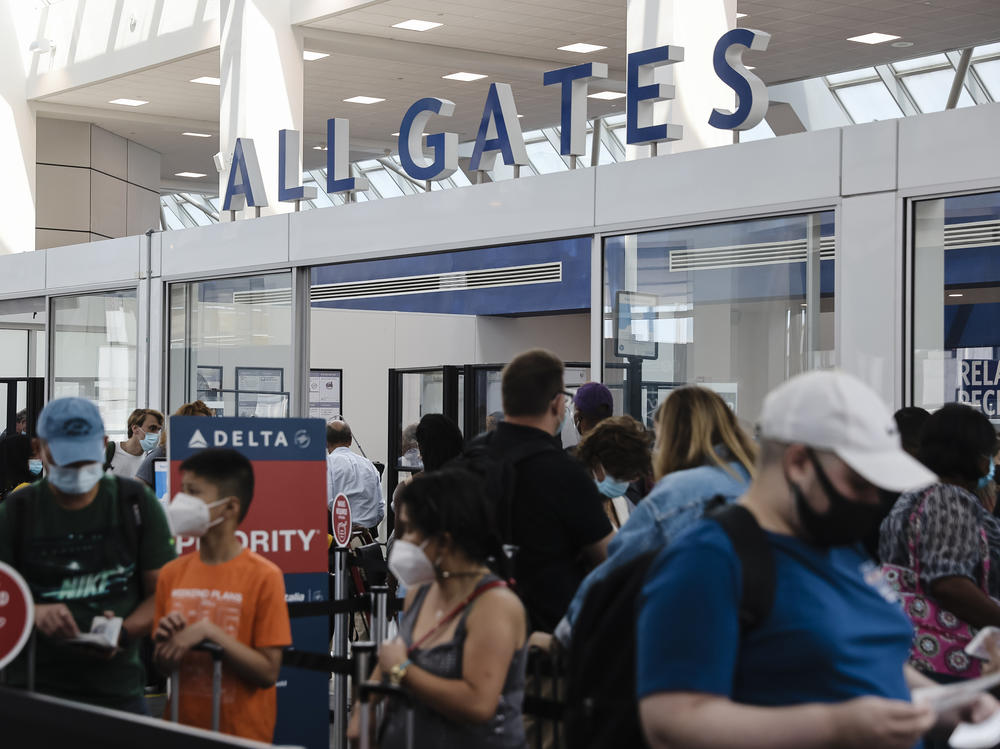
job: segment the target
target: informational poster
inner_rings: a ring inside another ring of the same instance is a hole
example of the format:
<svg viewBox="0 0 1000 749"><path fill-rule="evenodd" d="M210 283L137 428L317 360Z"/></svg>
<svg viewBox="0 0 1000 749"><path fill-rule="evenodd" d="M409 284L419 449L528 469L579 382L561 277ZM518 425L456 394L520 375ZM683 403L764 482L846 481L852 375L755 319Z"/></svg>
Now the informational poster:
<svg viewBox="0 0 1000 749"><path fill-rule="evenodd" d="M223 396L223 366L197 365L196 370L196 397L214 410L216 416L226 416Z"/></svg>
<svg viewBox="0 0 1000 749"><path fill-rule="evenodd" d="M1000 418L1000 361L985 359L962 359L960 367L960 376L957 397L958 402L968 405L980 411L990 419Z"/></svg>
<svg viewBox="0 0 1000 749"><path fill-rule="evenodd" d="M636 292L618 291L615 299L614 332L615 355L622 358L643 359L656 359L658 355L658 347L654 334L654 322L657 318L656 308L658 301L656 295Z"/></svg>
<svg viewBox="0 0 1000 749"><path fill-rule="evenodd" d="M288 402L288 395L284 390L284 369L278 368L236 367L236 381L237 417L279 417L287 414Z"/></svg>
<svg viewBox="0 0 1000 749"><path fill-rule="evenodd" d="M228 447L246 456L253 465L255 484L253 501L236 534L244 546L277 564L284 574L287 603L328 600L328 579L325 423L317 419L210 418L170 416L168 428L171 491L176 492L181 485L180 464L188 457L208 447ZM329 678L327 674L283 666L278 681L278 713L274 743L328 749L329 739ZM329 650L327 616L292 618L293 648L303 652L323 653ZM177 542L178 554L195 553L198 539L181 537Z"/></svg>
<svg viewBox="0 0 1000 749"><path fill-rule="evenodd" d="M327 422L336 417L340 416L342 412L342 369L311 369L309 381L309 417L314 418L320 418Z"/></svg>

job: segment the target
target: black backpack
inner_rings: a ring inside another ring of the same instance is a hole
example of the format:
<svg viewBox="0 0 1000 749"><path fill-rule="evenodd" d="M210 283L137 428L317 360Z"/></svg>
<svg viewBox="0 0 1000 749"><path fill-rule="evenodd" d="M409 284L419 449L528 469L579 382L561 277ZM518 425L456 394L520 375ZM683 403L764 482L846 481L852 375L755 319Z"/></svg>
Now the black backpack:
<svg viewBox="0 0 1000 749"><path fill-rule="evenodd" d="M489 501L503 549L503 558L495 560L496 573L509 581L514 579L514 564L518 549L513 540L514 512L517 464L529 457L545 452L558 450L554 443L539 439L527 440L501 451L493 442L493 433L488 433L474 439L450 465L463 468L481 477L484 481L486 494Z"/></svg>
<svg viewBox="0 0 1000 749"><path fill-rule="evenodd" d="M576 747L619 749L647 746L639 719L636 691L636 653L635 632L638 615L637 602L649 568L661 550L655 550L642 555L622 566L590 588L575 623L570 647L567 680L567 707L565 715L567 746ZM766 618L772 608L776 584L773 555L766 536L750 512L737 504L718 509L724 502L720 496L709 503L706 515L720 525L729 537L743 569L743 582L739 616L743 636Z"/></svg>
<svg viewBox="0 0 1000 749"><path fill-rule="evenodd" d="M143 484L135 480L116 477L118 484L118 500L122 530L127 546L136 562L137 575L139 575L139 552L142 536L143 520L140 508L140 499L148 489ZM15 531L13 541L13 557L15 569L21 564L24 540L29 537L32 525L31 516L32 504L37 498L37 483L16 490L6 499L8 516ZM142 582L140 578L139 583L142 592Z"/></svg>

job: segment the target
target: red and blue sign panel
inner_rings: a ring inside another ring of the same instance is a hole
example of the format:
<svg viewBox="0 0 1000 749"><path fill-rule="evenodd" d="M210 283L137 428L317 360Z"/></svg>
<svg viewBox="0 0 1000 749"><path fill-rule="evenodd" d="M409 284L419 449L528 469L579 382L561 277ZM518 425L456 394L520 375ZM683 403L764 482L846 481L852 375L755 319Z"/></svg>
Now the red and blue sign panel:
<svg viewBox="0 0 1000 749"><path fill-rule="evenodd" d="M284 573L287 603L325 601L328 597L328 549L327 528L325 423L320 419L219 418L171 416L168 424L171 498L181 485L180 464L188 457L209 447L232 448L247 457L253 465L255 484L254 497L248 513L236 533L244 546L277 564ZM328 675L284 666L278 679L278 713L274 743L327 749L329 740L328 697ZM291 619L294 649L304 652L324 653L329 651L328 620L326 615ZM197 549L197 539L180 537L177 541L178 554L189 553Z"/></svg>

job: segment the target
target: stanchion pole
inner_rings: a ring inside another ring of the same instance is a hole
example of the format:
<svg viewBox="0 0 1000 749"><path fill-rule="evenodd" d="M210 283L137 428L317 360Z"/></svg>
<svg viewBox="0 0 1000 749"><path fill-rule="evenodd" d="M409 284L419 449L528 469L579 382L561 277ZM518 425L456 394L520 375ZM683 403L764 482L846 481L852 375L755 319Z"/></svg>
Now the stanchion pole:
<svg viewBox="0 0 1000 749"><path fill-rule="evenodd" d="M370 591L372 598L372 639L376 644L377 650L387 638L388 632L387 610L389 591L388 586L380 586L371 586Z"/></svg>
<svg viewBox="0 0 1000 749"><path fill-rule="evenodd" d="M347 740L346 736L348 703L348 675L339 673L334 675L334 733L331 749L347 749ZM339 602L347 600L348 594L348 547L339 547L334 549L334 599ZM334 614L334 635L332 645L332 656L344 658L348 655L349 612Z"/></svg>

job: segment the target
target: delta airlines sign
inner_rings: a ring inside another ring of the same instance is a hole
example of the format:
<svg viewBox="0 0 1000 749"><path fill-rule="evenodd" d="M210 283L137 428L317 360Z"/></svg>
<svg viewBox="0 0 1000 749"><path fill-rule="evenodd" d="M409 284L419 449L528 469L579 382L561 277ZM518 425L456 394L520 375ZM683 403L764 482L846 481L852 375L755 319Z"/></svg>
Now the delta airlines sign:
<svg viewBox="0 0 1000 749"><path fill-rule="evenodd" d="M714 50L713 64L717 76L736 93L738 104L734 112L714 108L707 121L714 128L746 131L761 122L768 107L766 85L741 62L745 49L766 50L771 36L763 31L740 28L729 31L720 38ZM674 98L674 86L653 82L655 67L684 61L684 48L669 45L630 53L627 58L626 111L627 144L636 145L679 140L683 135L682 125L652 122L653 103ZM399 156L403 169L413 180L433 181L447 178L458 169L458 134L449 132L425 133L431 117L452 117L456 104L446 99L427 97L416 101L403 116L399 131ZM492 83L489 88L470 163L471 171L491 170L498 155L510 166L529 163L510 84ZM607 78L607 64L586 63L544 73L543 84L561 86L561 156L585 155L586 99L589 82ZM252 138L236 138L222 209L232 210L269 205ZM350 176L349 151L349 119L331 118L327 124L327 193L350 192L367 189L367 180ZM279 131L278 202L292 202L316 197L316 188L302 186L297 166L301 135L297 130Z"/></svg>

